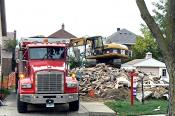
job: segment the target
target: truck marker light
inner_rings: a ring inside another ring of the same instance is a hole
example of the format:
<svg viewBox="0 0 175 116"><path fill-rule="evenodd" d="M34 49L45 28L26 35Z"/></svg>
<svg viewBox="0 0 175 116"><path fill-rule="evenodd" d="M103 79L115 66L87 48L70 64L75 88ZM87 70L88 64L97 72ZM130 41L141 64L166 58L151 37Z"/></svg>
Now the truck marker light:
<svg viewBox="0 0 175 116"><path fill-rule="evenodd" d="M20 75L19 73L19 78L22 79L26 78L25 77L25 76L22 72Z"/></svg>
<svg viewBox="0 0 175 116"><path fill-rule="evenodd" d="M73 73L71 76L74 81L76 79L76 75Z"/></svg>
<svg viewBox="0 0 175 116"><path fill-rule="evenodd" d="M43 41L43 43L48 44L48 38L45 38Z"/></svg>

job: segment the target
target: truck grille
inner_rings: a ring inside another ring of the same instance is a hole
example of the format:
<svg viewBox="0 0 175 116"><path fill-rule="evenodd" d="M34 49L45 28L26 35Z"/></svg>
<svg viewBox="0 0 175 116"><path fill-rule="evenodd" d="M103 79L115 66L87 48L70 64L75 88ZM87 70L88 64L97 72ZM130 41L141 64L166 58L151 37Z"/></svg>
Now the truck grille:
<svg viewBox="0 0 175 116"><path fill-rule="evenodd" d="M36 77L36 87L37 93L63 93L64 81L64 73L62 72L52 71L48 72L50 71L39 71L41 72L37 72Z"/></svg>

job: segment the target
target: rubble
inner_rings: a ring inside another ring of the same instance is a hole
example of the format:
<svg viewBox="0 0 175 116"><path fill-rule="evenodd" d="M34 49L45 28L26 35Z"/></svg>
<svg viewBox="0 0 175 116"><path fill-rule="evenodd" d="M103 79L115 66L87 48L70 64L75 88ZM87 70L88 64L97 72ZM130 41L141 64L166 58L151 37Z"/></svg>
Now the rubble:
<svg viewBox="0 0 175 116"><path fill-rule="evenodd" d="M80 92L79 92L81 96L84 96L91 97L91 94L89 94L90 90L92 92L94 92L95 98L115 99L125 99L129 97L130 95L130 90L131 82L130 84L131 79L129 75L129 72L123 69L120 69L116 68L106 65L104 63L98 64L94 67L88 68L77 68L70 71L76 73L79 79L79 83L80 89L79 87ZM139 73L143 73L144 77L143 76L144 92L144 99L145 99L150 96L156 98L160 98L164 96L164 95L168 93L168 89L167 86L160 86L161 85L168 84L165 82L160 80L160 77L156 77L153 75L147 75L142 72L137 72ZM136 98L140 101L142 101L141 85L142 78L138 76L136 78L137 92L137 96ZM157 85L158 83L159 85L158 87Z"/></svg>
<svg viewBox="0 0 175 116"><path fill-rule="evenodd" d="M153 93L152 91L145 91L144 94L144 99L145 99L151 96ZM142 101L142 93L137 93L136 97L141 103Z"/></svg>

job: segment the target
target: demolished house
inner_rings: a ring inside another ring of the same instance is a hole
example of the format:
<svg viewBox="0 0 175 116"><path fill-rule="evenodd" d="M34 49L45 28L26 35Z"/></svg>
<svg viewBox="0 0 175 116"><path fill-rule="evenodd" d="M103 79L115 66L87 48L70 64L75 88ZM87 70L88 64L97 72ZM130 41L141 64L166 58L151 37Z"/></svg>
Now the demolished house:
<svg viewBox="0 0 175 116"><path fill-rule="evenodd" d="M72 72L76 73L79 80L80 92L80 96L85 97L92 97L96 99L100 98L107 99L111 99L120 100L127 99L130 97L130 93L131 79L128 71L124 69L120 69L112 67L103 63L102 64L98 64L94 67L84 68L86 67L77 68L72 70ZM162 80L157 76L157 77L152 74L147 74L143 72L136 72L136 73L140 74L138 73L144 74L143 80L144 88L144 94L145 92L144 100L148 97L158 98L162 98L168 94L168 86L167 82ZM137 88L137 94L136 98L141 101L142 97L141 90L141 84L142 78L138 76L134 78L136 78ZM156 86L156 84L161 85L167 85L165 86Z"/></svg>

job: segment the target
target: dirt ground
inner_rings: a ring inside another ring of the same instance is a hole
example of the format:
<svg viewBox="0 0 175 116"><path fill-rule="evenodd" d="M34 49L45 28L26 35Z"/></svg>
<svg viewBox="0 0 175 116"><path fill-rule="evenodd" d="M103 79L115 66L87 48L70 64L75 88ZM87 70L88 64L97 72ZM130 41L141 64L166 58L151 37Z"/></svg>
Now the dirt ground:
<svg viewBox="0 0 175 116"><path fill-rule="evenodd" d="M80 96L80 100L82 101L86 101L93 102L94 101L103 102L107 100L124 100L128 98L129 98L130 92L131 91L127 88L123 87L123 88L116 89L109 91L105 92L107 93L101 97L96 97L98 96L92 97L87 96L89 95L84 96Z"/></svg>

